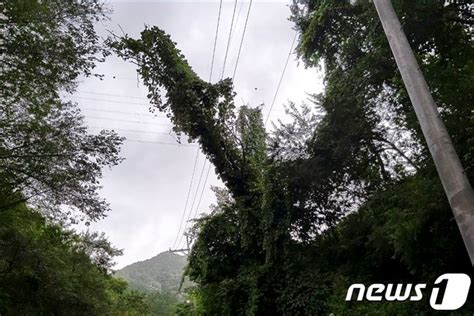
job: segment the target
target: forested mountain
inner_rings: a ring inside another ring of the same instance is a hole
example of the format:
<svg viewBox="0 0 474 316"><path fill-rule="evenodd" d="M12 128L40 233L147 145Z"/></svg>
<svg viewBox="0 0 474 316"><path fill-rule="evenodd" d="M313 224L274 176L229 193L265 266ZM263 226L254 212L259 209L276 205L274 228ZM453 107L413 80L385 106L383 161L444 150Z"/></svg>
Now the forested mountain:
<svg viewBox="0 0 474 316"><path fill-rule="evenodd" d="M187 263L187 257L185 256L175 254L167 251L168 252L163 252L149 259L131 264L119 270L115 274L116 277L122 278L128 282L130 288L146 292L156 291L161 292L177 292Z"/></svg>

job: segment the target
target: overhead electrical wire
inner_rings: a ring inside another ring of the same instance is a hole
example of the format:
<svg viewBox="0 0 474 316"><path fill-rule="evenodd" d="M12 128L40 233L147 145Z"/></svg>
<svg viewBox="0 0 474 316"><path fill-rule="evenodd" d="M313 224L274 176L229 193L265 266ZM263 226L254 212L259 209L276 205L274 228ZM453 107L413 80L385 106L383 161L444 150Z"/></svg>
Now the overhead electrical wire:
<svg viewBox="0 0 474 316"><path fill-rule="evenodd" d="M85 119L102 120L116 122L133 123L143 125L151 125L155 126L157 125L171 127L170 124L151 122L137 121L117 118L93 116L87 115ZM110 113L124 114L154 118L164 118L164 116L151 116L149 114L114 110L102 109L85 107L81 107L80 110ZM164 135L173 136L169 133L156 131L148 131L108 127L88 126L89 128L98 129L107 129L124 132L141 133L155 135ZM132 139L126 137L125 142L145 143L182 147L197 147L196 145L164 142L148 140ZM75 95L71 97L85 100L107 102L113 103L132 104L150 106L142 103L123 101L85 97ZM146 101L146 99L138 97L114 94L101 93L90 91L82 91L80 90L76 92L95 95L122 98L136 99Z"/></svg>
<svg viewBox="0 0 474 316"><path fill-rule="evenodd" d="M208 81L211 82L213 70L213 67L215 58L215 54L217 43L219 29L220 23L221 14L222 8L222 0L220 0L218 15L217 23L214 41L213 47L213 51L211 61L210 73Z"/></svg>
<svg viewBox="0 0 474 316"><path fill-rule="evenodd" d="M207 182L210 173L211 167L213 165L209 165L206 175L205 179L204 184L201 191L199 200L197 206L193 215L193 218L195 218L199 209L204 193L206 187L205 186Z"/></svg>
<svg viewBox="0 0 474 316"><path fill-rule="evenodd" d="M237 69L238 64L244 39L246 31L249 18L252 5L252 0L250 0L250 1L249 5L245 22L241 39L238 52L234 69L232 77L233 82L234 80Z"/></svg>
<svg viewBox="0 0 474 316"><path fill-rule="evenodd" d="M181 147L197 147L199 146L191 144L175 143L171 143L159 141L146 140L132 139L126 137L125 141L129 142L146 143L150 143L162 145L167 145ZM119 132L141 133L153 135L161 135L174 136L167 132L150 131L136 130L128 129L116 128L110 128L110 130L113 130ZM89 126L89 128L100 130L109 129L105 127L94 126Z"/></svg>
<svg viewBox="0 0 474 316"><path fill-rule="evenodd" d="M265 124L265 127L267 123L274 105L277 96L286 71L287 66L292 52L293 52L293 48L297 37L297 33L295 33L289 52L283 69L282 73L275 92L274 96L272 100L271 105L266 118L264 126Z"/></svg>
<svg viewBox="0 0 474 316"><path fill-rule="evenodd" d="M127 142L146 143L157 144L161 145L165 145L181 147L197 147L197 145L188 144L172 143L163 142L157 141L152 141L142 140L132 139L126 138L125 141Z"/></svg>
<svg viewBox="0 0 474 316"><path fill-rule="evenodd" d="M196 197L198 193L203 174L207 160L205 158L204 160L203 167L202 167L200 175L198 182L198 184L195 191L193 201L190 208L189 209L189 214L185 223L185 227L179 241L177 245L178 246L180 245L182 240L183 240L184 234L184 233L191 218L192 210L193 210L196 199Z"/></svg>
<svg viewBox="0 0 474 316"><path fill-rule="evenodd" d="M234 80L240 57L244 39L245 38L245 34L247 27L251 10L252 6L252 0L250 0L245 22L241 39L238 52L236 61L233 74L232 76L232 80ZM198 202L198 203L193 215L193 218L196 217L198 211L203 197L206 186L210 173L212 165L210 164L209 164L205 179L202 188ZM222 76L223 78L223 73Z"/></svg>
<svg viewBox="0 0 474 316"><path fill-rule="evenodd" d="M238 22L240 17L244 2L244 0L241 0L240 3L239 9L235 22L236 20L235 25L238 25ZM236 28L235 27L232 31L231 36L231 41L235 33Z"/></svg>
<svg viewBox="0 0 474 316"><path fill-rule="evenodd" d="M223 68L221 75L221 80L223 79L224 75L226 62L229 49L231 41L234 23L235 10L237 4L237 0L235 0L232 18L226 50L224 61ZM248 9L243 31L236 60L236 64L234 68L233 77L234 79L235 74L238 64L243 42L244 41L245 33L248 23L250 13L252 4L252 0L251 0L249 4L249 9ZM204 193L209 176L212 165L210 162L209 164L201 191L197 206L194 211L193 218L195 218L199 209ZM205 168L205 164L204 163L201 172L201 177ZM187 224L191 217L191 213L190 212L185 228ZM198 187L199 187L201 181L198 181ZM194 198L195 200L197 197L197 193Z"/></svg>
<svg viewBox="0 0 474 316"><path fill-rule="evenodd" d="M89 94L102 96L106 96L124 98L135 99L139 100L148 101L148 99L140 97L134 96L122 95L118 94L102 93L84 90L78 90L75 92L80 93Z"/></svg>
<svg viewBox="0 0 474 316"><path fill-rule="evenodd" d="M175 248L177 240L178 240L184 220L189 199L192 188L193 181L199 156L199 147L198 149L195 158L192 173L191 180L189 186L184 208L180 222L179 228L174 241L173 244L172 248Z"/></svg>
<svg viewBox="0 0 474 316"><path fill-rule="evenodd" d="M165 132L152 131L148 131L129 129L115 128L111 128L112 130L117 131L123 132L138 133L148 134L159 135L164 135L173 136L169 133ZM99 129L106 129L108 128L96 126L89 126L90 128Z"/></svg>
<svg viewBox="0 0 474 316"><path fill-rule="evenodd" d="M148 113L142 113L123 111L113 110L97 108L82 107L81 105L81 110L88 111L100 112L118 114L124 114L129 115L140 116L149 118L153 119L154 118L167 118L164 116L159 116Z"/></svg>
<svg viewBox="0 0 474 316"><path fill-rule="evenodd" d="M172 249L181 243L182 236L184 236L184 230L179 243L176 246L176 243L180 234L184 219L186 215L187 206L192 189L192 185L194 181L195 171L196 173L196 167L200 152L200 148L198 147L196 154L192 173L190 183L187 194L185 205L183 210L179 228L174 241ZM209 83L211 82L215 58L215 53L217 45L217 41L218 37L220 22L222 10L222 4L223 0L220 0L217 21L216 30L214 40L211 62L209 79ZM185 230L187 226L187 221L186 223ZM192 210L191 208L190 213L191 215ZM205 165L206 160L203 164Z"/></svg>
<svg viewBox="0 0 474 316"><path fill-rule="evenodd" d="M237 4L237 0L234 1L234 6L233 10L231 23L229 33L226 50L225 53L222 71L221 77L221 81L223 79L224 75L227 58L230 45L232 32L234 21Z"/></svg>
<svg viewBox="0 0 474 316"><path fill-rule="evenodd" d="M86 119L98 120L116 122L121 122L133 124L147 125L158 126L156 125L162 126L171 127L171 125L167 123L148 122L142 121L138 121L111 117L95 116L87 115ZM123 132L138 133L148 134L155 135L164 135L173 136L168 132L148 131L110 127L87 126L94 129L106 129ZM102 112L107 113L114 113L131 115L142 116L152 118L163 118L165 117L150 116L146 114L122 111L91 108L84 107L86 108L81 108L81 110ZM162 145L180 146L193 147L198 147L195 145L184 144L174 143L169 143L157 141L139 140L126 138L125 141L129 142L150 143Z"/></svg>
<svg viewBox="0 0 474 316"><path fill-rule="evenodd" d="M112 100L108 99L104 99L92 98L88 97L74 96L74 98L86 100L98 101L103 102L114 103L125 104L129 104L145 106L149 107L152 104L147 104L135 102L124 101Z"/></svg>
<svg viewBox="0 0 474 316"><path fill-rule="evenodd" d="M171 125L167 123L146 122L142 121L138 121L114 118L106 117L88 116L85 118L90 119L94 119L110 121L121 122L128 123L143 124L148 125L152 125L156 126L157 125L162 126L166 126L171 127Z"/></svg>
<svg viewBox="0 0 474 316"><path fill-rule="evenodd" d="M235 74L237 69L245 35L252 6L252 0L250 0L249 6L245 22L241 39L239 46L239 48L232 78L234 81ZM206 187L207 182L209 177L212 165L209 163L204 182L201 190L200 195L197 206L194 211L193 218L195 218L199 209ZM234 5L234 9L228 41L226 49L226 54L224 60L223 71L222 69L221 79L223 79L228 52L230 45L232 35L233 25L233 20L235 12L237 1L235 1ZM203 165L203 169L201 171L201 176L203 170L204 172L205 165ZM188 216L188 221L190 218Z"/></svg>

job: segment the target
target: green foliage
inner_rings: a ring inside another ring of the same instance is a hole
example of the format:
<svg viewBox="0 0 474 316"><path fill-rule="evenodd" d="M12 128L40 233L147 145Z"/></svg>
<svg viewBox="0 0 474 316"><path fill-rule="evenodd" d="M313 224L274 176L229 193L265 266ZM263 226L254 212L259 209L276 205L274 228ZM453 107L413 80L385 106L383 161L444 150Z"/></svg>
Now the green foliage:
<svg viewBox="0 0 474 316"><path fill-rule="evenodd" d="M136 63L157 109L167 113L175 124L175 129L198 141L227 187L229 198L221 198L210 214L199 219L192 231L198 236L192 248L186 273L198 284L190 293L189 300L179 305L178 313L204 315L252 315L385 314L430 313L426 300L415 304L384 303L380 304L346 303L344 298L348 285L354 283L430 283L442 272L473 272L412 110L372 3L365 1L312 0L296 1L292 7L292 19L301 35L298 52L308 66L323 65L326 72L326 88L324 94L313 97L314 111L306 109L299 113L293 108L295 123L278 125L267 149L259 108L242 107L239 111L234 110L232 85L228 78L213 85L197 77L169 37L157 27L146 28L139 39L122 38L111 44L119 55ZM457 148L472 180L473 130L464 127L472 125L472 82L474 78L472 63L472 16L464 3L396 1L398 13L434 94ZM473 312L473 306L468 302L461 312ZM308 128L310 122L318 123L316 128ZM166 101L158 93L165 89ZM292 139L294 131L299 134L299 140ZM294 153L289 144L298 145Z"/></svg>
<svg viewBox="0 0 474 316"><path fill-rule="evenodd" d="M39 315L46 314L67 315L141 315L146 309L143 296L129 291L125 282L115 280L103 266L93 262L84 250L84 241L81 236L55 225L50 224L38 213L29 209L23 205L18 206L0 213L0 314L5 315Z"/></svg>
<svg viewBox="0 0 474 316"><path fill-rule="evenodd" d="M114 256L122 253L108 242L104 235L88 231L80 235L63 227L77 219L96 220L104 216L109 206L98 194L103 167L112 167L120 162L119 151L123 139L108 130L95 135L88 134L81 114L75 103L63 101L62 97L74 92L79 75L91 76L94 67L109 53L102 46L93 24L105 18L103 5L97 0L72 1L54 1L18 0L1 3L0 31L1 53L0 92L2 99L0 105L0 315L142 315L147 312L143 294L128 291L126 282L116 281L110 274Z"/></svg>
<svg viewBox="0 0 474 316"><path fill-rule="evenodd" d="M154 292L146 294L145 302L148 308L150 315L163 316L173 316L177 314L177 307L179 304L179 300L177 297L176 292L168 292L164 291L162 292ZM189 313L185 315L190 315Z"/></svg>
<svg viewBox="0 0 474 316"><path fill-rule="evenodd" d="M220 177L232 191L245 192L245 184L250 183L247 178L253 176L249 170L245 170L244 154L236 142L235 120L232 85L230 80L226 79L215 84L211 84L197 77L171 39L161 30L157 27L151 27L144 30L141 34L141 39L137 40L126 37L110 44L119 55L138 64L140 73L149 92L148 97L157 109L166 113L174 123L176 132L185 132L191 140L197 139L200 144L218 170ZM165 103L162 99L161 88L166 90Z"/></svg>
<svg viewBox="0 0 474 316"><path fill-rule="evenodd" d="M353 283L432 283L440 274L448 272L462 272L472 275L473 271L448 204L438 181L421 175L417 175L375 195L355 213L350 215L336 227L315 243L313 253L305 252L319 270L318 274L328 276L330 282L324 286L328 290L325 311L334 313L376 314L380 315L393 314L406 314L416 312L430 313L430 308L426 297L419 303L410 302L402 304L398 302L375 303L359 302L346 303L344 299L349 285ZM473 307L469 302L459 311L463 313L472 312Z"/></svg>
<svg viewBox="0 0 474 316"><path fill-rule="evenodd" d="M0 76L0 92L2 99L0 106L0 211L18 203L27 202L34 206L50 218L59 221L77 220L79 215L88 220L96 220L103 217L109 205L97 194L103 167L112 167L120 162L119 151L123 139L110 131L102 131L97 135L88 134L81 114L75 103L63 101L62 97L74 91L79 75L91 76L96 63L102 61L107 52L102 46L94 29L94 23L105 18L103 5L98 0L76 1L52 1L18 0L3 2L0 6L2 12L0 37L2 61Z"/></svg>

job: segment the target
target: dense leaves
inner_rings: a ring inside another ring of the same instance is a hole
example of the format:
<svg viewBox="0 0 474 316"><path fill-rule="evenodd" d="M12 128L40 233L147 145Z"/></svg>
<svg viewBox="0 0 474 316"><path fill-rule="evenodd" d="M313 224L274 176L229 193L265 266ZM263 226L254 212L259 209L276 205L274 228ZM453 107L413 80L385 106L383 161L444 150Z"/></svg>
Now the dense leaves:
<svg viewBox="0 0 474 316"><path fill-rule="evenodd" d="M97 0L77 1L43 1L24 0L2 2L1 31L0 35L2 62L0 77L0 91L2 99L0 106L0 210L22 202L28 202L55 220L75 220L80 212L86 220L95 220L103 217L109 205L97 195L103 167L110 167L120 163L119 150L122 139L112 132L104 130L97 135L90 135L87 131L80 113L75 104L63 101L61 96L74 91L79 75L91 75L96 63L102 60L106 54L94 29L93 23L104 18L104 8Z"/></svg>
<svg viewBox="0 0 474 316"><path fill-rule="evenodd" d="M179 308L191 314L220 315L267 314L271 315L358 314L401 314L430 311L426 301L413 304L386 303L371 305L364 303L345 304L344 297L348 284L366 282L430 282L440 274L453 271L472 272L469 262L407 96L373 5L367 1L311 0L295 2L292 7L292 18L300 34L299 55L308 66L324 65L326 87L324 93L312 99L313 109L292 107L293 123L279 125L267 144L258 108L243 107L238 111L234 110L232 85L228 78L213 85L197 77L168 36L157 27L145 28L140 39L120 38L112 45L119 55L136 63L157 109L166 112L175 124L175 128L199 142L227 187L230 198L220 200L210 214L198 220L194 228L198 233L190 257L187 273L197 284L187 303ZM470 178L473 179L472 84L473 78L472 5L439 1L408 1L396 1L396 8L440 109ZM463 311L471 311L473 307L467 303Z"/></svg>
<svg viewBox="0 0 474 316"><path fill-rule="evenodd" d="M341 172L351 180L362 181L362 194L355 213L350 215L335 227L326 231L306 248L296 247L289 257L290 273L300 272L315 278L310 283L315 294L322 292L327 296L316 301L324 312L367 314L405 314L430 310L426 300L416 304L387 303L382 305L361 303L345 304L344 297L347 286L353 283L432 282L438 275L451 271L472 273L468 258L419 128L373 5L365 1L294 1L292 18L302 35L298 50L307 65L323 63L326 70L326 91L320 104L328 113L318 126L311 143L312 155L302 165L320 167L322 157L328 157L324 171L334 170L336 175ZM472 95L472 85L467 86L465 80L472 81L474 74L471 67L473 52L472 29L465 15L473 6L461 3L394 1L399 16L451 135L472 182L472 158L467 158L473 131L464 127L472 125L472 104L462 97ZM310 175L320 184L317 169L308 167ZM297 298L300 306L311 306L311 299ZM293 261L293 257L307 259L308 266ZM282 288L299 285L289 278ZM311 309L305 308L293 310L305 314ZM463 308L467 312L473 308L469 304ZM457 71L450 70L454 64Z"/></svg>
<svg viewBox="0 0 474 316"><path fill-rule="evenodd" d="M128 291L126 282L114 279L102 262L92 262L86 249L90 249L91 239L90 235L85 238L70 231L65 230L59 226L50 224L38 213L22 205L18 206L0 213L0 314L5 315L142 315L147 309L143 295ZM113 247L101 237L101 252L106 252Z"/></svg>
<svg viewBox="0 0 474 316"><path fill-rule="evenodd" d="M88 221L103 217L109 206L98 194L102 168L113 166L120 162L119 151L122 139L112 132L103 131L96 135L90 135L85 126L82 115L74 103L64 101L62 97L74 91L77 79L82 75L89 76L96 64L106 55L94 30L94 23L104 18L104 8L98 1L46 1L20 0L0 3L0 52L1 56L0 89L1 98L0 107L0 315L142 315L148 311L144 295L129 291L126 282L112 278L113 257L122 253L109 243L103 234L88 231L80 235L65 227L80 216Z"/></svg>

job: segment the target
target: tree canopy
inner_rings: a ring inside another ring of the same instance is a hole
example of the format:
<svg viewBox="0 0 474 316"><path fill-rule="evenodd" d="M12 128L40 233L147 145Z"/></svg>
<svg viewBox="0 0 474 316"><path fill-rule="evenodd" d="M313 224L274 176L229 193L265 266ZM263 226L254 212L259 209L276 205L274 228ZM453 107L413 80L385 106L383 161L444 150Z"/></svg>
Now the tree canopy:
<svg viewBox="0 0 474 316"><path fill-rule="evenodd" d="M351 283L429 282L445 271L474 274L458 231L373 5L367 1L316 0L294 1L290 16L299 34L298 55L308 67L321 66L325 72L325 93L314 95L302 107L289 103L288 112L294 121L276 124L273 133L265 131L260 107L235 106L232 79L211 83L198 77L169 36L158 27L146 27L139 39L111 37L103 44L94 30L94 22L104 18L105 8L98 0L43 1L25 0L2 3L1 29L0 124L0 314L146 315L166 305L165 313L212 315L249 315L390 314L431 313L426 298L419 302L368 304L364 302L346 302L344 296ZM210 213L196 220L191 232L196 237L185 273L195 284L175 311L168 307L177 301L167 293L144 294L128 290L125 282L111 277L113 257L120 253L102 234L88 231L80 235L65 227L80 214L87 221L103 218L109 206L98 194L102 169L120 163L119 149L122 139L110 130L91 136L75 103L63 101L62 95L74 92L78 76L92 76L95 65L108 55L110 50L136 64L154 108L167 114L177 131L197 141L226 187L216 190L218 198ZM461 2L400 0L394 3L399 16L471 182L474 178L474 117L472 109L474 70L473 22L472 5ZM474 312L472 296L460 312Z"/></svg>
<svg viewBox="0 0 474 316"><path fill-rule="evenodd" d="M80 234L67 227L78 219L89 221L102 218L108 209L108 203L97 194L103 167L112 167L121 161L119 154L122 138L111 131L103 131L96 135L89 134L77 105L63 100L64 96L74 92L79 77L92 75L93 68L108 54L94 30L94 22L105 18L103 5L97 0L72 1L46 1L20 0L0 3L0 59L2 64L0 76L0 315L143 315L149 311L144 295L127 289L127 283L112 276L113 258L123 252L110 245L104 234L88 231Z"/></svg>
<svg viewBox="0 0 474 316"><path fill-rule="evenodd" d="M103 217L109 206L97 193L103 168L114 166L120 162L119 150L123 139L111 131L102 131L96 135L89 134L81 114L75 103L62 100L62 96L74 92L79 76L93 76L93 68L108 54L94 29L94 22L105 18L103 4L98 0L76 1L9 1L2 4L1 31L0 35L2 62L0 77L0 88L2 99L0 106L0 167L1 195L0 210L26 201L53 219L63 221L76 221L79 214L86 220L96 220Z"/></svg>
<svg viewBox="0 0 474 316"><path fill-rule="evenodd" d="M147 310L144 295L127 290L127 282L115 279L111 274L109 260L99 260L105 256L117 256L117 250L106 240L89 235L85 237L56 225L52 225L37 212L22 204L0 213L0 312L4 315L37 315L41 314L70 315L143 315ZM92 241L101 244L100 248L103 255L92 261L89 250Z"/></svg>

